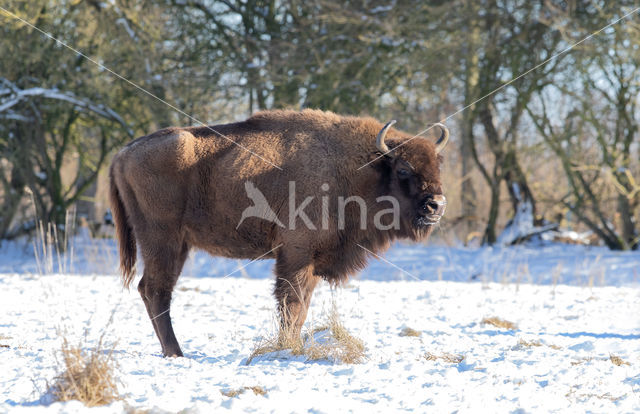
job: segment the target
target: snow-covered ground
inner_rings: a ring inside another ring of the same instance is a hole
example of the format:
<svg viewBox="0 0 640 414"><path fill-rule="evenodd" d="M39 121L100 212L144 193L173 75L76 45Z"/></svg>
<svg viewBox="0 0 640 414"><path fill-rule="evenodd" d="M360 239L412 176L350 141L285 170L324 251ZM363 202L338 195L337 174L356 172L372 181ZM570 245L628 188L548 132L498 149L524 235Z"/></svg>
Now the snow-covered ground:
<svg viewBox="0 0 640 414"><path fill-rule="evenodd" d="M552 243L545 243L540 245L472 248L414 244L397 244L384 254L384 260L371 260L368 267L357 277L361 280L390 281L401 280L415 280L546 284L564 284L578 286L622 286L631 284L640 286L640 252L623 252L611 251L604 247L593 247ZM59 257L53 252L48 254L50 263L43 259L40 252L40 265L34 258L34 247L27 243L6 243L0 246L0 273L19 273L116 274L118 265L118 250L114 240L78 237L65 257ZM203 252L192 252L182 272L182 276L272 279L273 260L248 261L214 258Z"/></svg>
<svg viewBox="0 0 640 414"><path fill-rule="evenodd" d="M187 358L164 359L137 291L123 290L113 271L117 258L112 241L75 243L73 258L67 259L62 276L54 259L53 273L40 274L30 248L7 243L0 252L0 412L79 412L87 409L78 402L45 404L46 381L55 377L62 336L91 349L106 328L108 345L115 341L116 374L124 400L93 411L120 412L133 408L163 411L217 412L222 411L292 412L499 411L563 411L628 412L640 410L640 254L612 252L605 249L553 244L534 247L472 249L397 245L384 258L405 271L382 261L373 261L360 277L335 292L323 284L315 292L307 326L322 325L334 299L344 325L366 345L366 362L352 365L323 361L305 362L303 358L259 359L246 366L246 360L262 338L271 336L275 330L271 273L272 261L253 263L237 271L248 262L214 259L200 253L193 255L177 285L172 308L175 330ZM514 322L518 329L506 330L481 322L492 316ZM261 386L267 393L261 396L248 391L231 398L222 393L244 387ZM418 330L420 337L399 336L404 327ZM626 363L615 365L610 356L618 356Z"/></svg>

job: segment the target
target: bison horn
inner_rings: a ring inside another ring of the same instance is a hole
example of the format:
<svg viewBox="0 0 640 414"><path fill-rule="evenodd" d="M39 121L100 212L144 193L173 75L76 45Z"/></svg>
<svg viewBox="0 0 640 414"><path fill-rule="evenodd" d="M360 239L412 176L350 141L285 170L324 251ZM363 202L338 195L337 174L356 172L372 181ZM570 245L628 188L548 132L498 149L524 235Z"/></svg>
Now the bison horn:
<svg viewBox="0 0 640 414"><path fill-rule="evenodd" d="M440 153L443 150L447 143L449 138L449 131L447 127L443 124L441 123L436 123L432 125L434 126L438 126L442 131L441 135L435 144L436 146L436 153Z"/></svg>
<svg viewBox="0 0 640 414"><path fill-rule="evenodd" d="M390 151L388 147L385 143L384 141L386 136L386 134L389 128L396 123L396 120L393 120L384 125L384 126L380 131L377 136L376 145L379 151L380 151L384 154L386 154Z"/></svg>

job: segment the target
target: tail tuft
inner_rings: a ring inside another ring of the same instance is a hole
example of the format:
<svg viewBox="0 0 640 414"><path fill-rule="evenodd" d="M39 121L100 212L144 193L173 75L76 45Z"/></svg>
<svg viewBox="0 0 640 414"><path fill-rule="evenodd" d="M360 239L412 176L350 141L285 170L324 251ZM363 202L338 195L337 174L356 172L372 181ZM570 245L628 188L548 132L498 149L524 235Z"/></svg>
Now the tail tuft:
<svg viewBox="0 0 640 414"><path fill-rule="evenodd" d="M114 179L113 164L110 171L110 201L112 214L119 246L120 258L120 268L122 275L123 285L128 288L133 280L135 273L135 267L137 251L136 242L133 230L128 221L125 208L116 184Z"/></svg>

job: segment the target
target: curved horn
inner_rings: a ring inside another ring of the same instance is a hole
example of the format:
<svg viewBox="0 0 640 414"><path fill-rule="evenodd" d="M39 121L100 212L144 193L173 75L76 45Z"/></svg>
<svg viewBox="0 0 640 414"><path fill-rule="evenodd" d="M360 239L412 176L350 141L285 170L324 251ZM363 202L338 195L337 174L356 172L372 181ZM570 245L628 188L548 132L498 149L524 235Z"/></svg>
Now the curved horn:
<svg viewBox="0 0 640 414"><path fill-rule="evenodd" d="M376 146L380 152L381 151L384 154L388 153L389 149L387 145L386 145L384 141L386 136L386 134L389 128L396 123L396 120L393 120L384 125L384 126L380 131L377 136L376 141Z"/></svg>
<svg viewBox="0 0 640 414"><path fill-rule="evenodd" d="M432 125L434 126L438 126L442 131L442 133L438 140L437 140L435 144L436 146L436 153L440 153L443 150L447 143L449 138L449 131L447 127L443 124L441 123L436 123Z"/></svg>

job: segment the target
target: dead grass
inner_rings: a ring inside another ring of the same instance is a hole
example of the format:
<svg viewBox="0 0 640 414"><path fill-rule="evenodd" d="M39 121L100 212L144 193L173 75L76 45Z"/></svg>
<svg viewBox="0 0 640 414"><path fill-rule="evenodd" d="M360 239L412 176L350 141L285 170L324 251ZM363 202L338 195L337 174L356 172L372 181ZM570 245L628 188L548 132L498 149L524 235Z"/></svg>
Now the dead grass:
<svg viewBox="0 0 640 414"><path fill-rule="evenodd" d="M247 358L246 365L248 365L256 358L266 354L288 350L290 350L292 354L297 356L303 354L303 345L299 342L293 343L288 341L284 341L277 337L273 337L269 338L263 338L259 341L249 357Z"/></svg>
<svg viewBox="0 0 640 414"><path fill-rule="evenodd" d="M81 346L71 346L65 337L62 347L62 372L54 380L53 385L48 385L48 389L55 401L61 401L78 400L90 407L106 405L116 400L120 399L113 373L115 362L113 358L113 349L107 351L103 349L101 338L96 348L89 351L84 350Z"/></svg>
<svg viewBox="0 0 640 414"><path fill-rule="evenodd" d="M571 362L571 365L574 366L583 364L583 363L592 361L595 358L591 357L585 357Z"/></svg>
<svg viewBox="0 0 640 414"><path fill-rule="evenodd" d="M298 356L304 354L302 341L298 338L297 339L292 327L290 327L288 331L279 330L277 335L270 337L262 337L259 341L249 357L247 358L246 365L249 365L255 358L266 354L288 350L292 353L292 355ZM274 324L279 327L278 315L274 315Z"/></svg>
<svg viewBox="0 0 640 414"><path fill-rule="evenodd" d="M624 361L621 357L611 354L610 353L610 358L609 358L612 363L617 366L628 365L630 365L630 363L626 361Z"/></svg>
<svg viewBox="0 0 640 414"><path fill-rule="evenodd" d="M438 355L427 352L423 357L428 361L434 361L441 360L445 362L450 363L457 364L463 361L466 358L463 356L449 353L445 353Z"/></svg>
<svg viewBox="0 0 640 414"><path fill-rule="evenodd" d="M602 394L588 393L584 393L580 394L576 393L576 389L572 386L569 392L564 397L570 398L572 397L576 399L591 399L589 398L605 399L610 401L615 402L625 397L626 394L616 397L612 396L609 392Z"/></svg>
<svg viewBox="0 0 640 414"><path fill-rule="evenodd" d="M40 275L50 274L57 270L58 273L65 274L69 273L72 269L75 260L74 255L74 247L70 240L69 236L74 233L76 220L76 208L74 204L69 210L65 211L65 220L64 227L67 231L60 235L57 225L41 220L36 220L36 236L32 241L37 268ZM34 211L36 207L35 199L33 193L29 190Z"/></svg>
<svg viewBox="0 0 640 414"><path fill-rule="evenodd" d="M580 365L586 362L589 362L595 360L607 361L608 359L612 363L617 366L627 365L631 365L630 363L624 360L620 357L612 354L610 354L609 358L603 358L585 357L571 362L572 366Z"/></svg>
<svg viewBox="0 0 640 414"><path fill-rule="evenodd" d="M232 398L236 397L241 394L248 390L252 390L255 395L259 395L263 396L267 393L265 389L261 386L255 385L257 386L246 386L236 389L227 390L223 391L221 390L222 395Z"/></svg>
<svg viewBox="0 0 640 414"><path fill-rule="evenodd" d="M540 341L537 340L527 341L523 339L521 339L518 341L518 345L524 347L530 348L531 347L539 347L543 345Z"/></svg>
<svg viewBox="0 0 640 414"><path fill-rule="evenodd" d="M421 336L421 332L413 329L409 327L405 327L399 334L399 336L406 337L419 337Z"/></svg>
<svg viewBox="0 0 640 414"><path fill-rule="evenodd" d="M0 341L3 340L11 340L12 338L13 337L6 336L2 334L0 334ZM0 344L0 348L10 348L10 345L6 344Z"/></svg>
<svg viewBox="0 0 640 414"><path fill-rule="evenodd" d="M491 318L486 318L482 319L481 323L483 324L487 324L492 325L499 328L510 330L515 330L517 329L517 325L515 323L502 319L498 317L489 317Z"/></svg>
<svg viewBox="0 0 640 414"><path fill-rule="evenodd" d="M304 355L308 361L328 360L339 363L352 364L361 363L366 359L364 343L358 338L350 334L341 322L335 300L327 317L327 323L313 329L304 336L304 341L297 338L289 332L281 332L276 338L262 339L247 360L247 366L256 357L269 353L288 350L295 356ZM320 341L316 340L316 335L324 330L328 333Z"/></svg>
<svg viewBox="0 0 640 414"><path fill-rule="evenodd" d="M349 364L355 364L363 362L366 359L364 343L358 338L350 334L341 322L337 308L337 305L334 299L328 315L326 325L313 329L310 334L306 334L304 350L308 360L327 360ZM327 338L322 338L322 342L316 341L315 334L325 331L331 335Z"/></svg>
<svg viewBox="0 0 640 414"><path fill-rule="evenodd" d="M267 354L277 352L289 350L293 356L305 355L304 345L300 339L293 339L296 337L290 332L284 332L280 331L276 336L261 338L247 360L246 365L250 364L254 358Z"/></svg>
<svg viewBox="0 0 640 414"><path fill-rule="evenodd" d="M563 348L562 347L552 344L545 344L538 340L534 340L528 341L524 339L520 338L518 342L517 346L522 347L528 348L535 347L546 346L555 350L559 350Z"/></svg>

